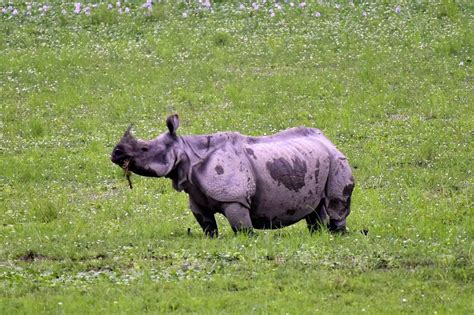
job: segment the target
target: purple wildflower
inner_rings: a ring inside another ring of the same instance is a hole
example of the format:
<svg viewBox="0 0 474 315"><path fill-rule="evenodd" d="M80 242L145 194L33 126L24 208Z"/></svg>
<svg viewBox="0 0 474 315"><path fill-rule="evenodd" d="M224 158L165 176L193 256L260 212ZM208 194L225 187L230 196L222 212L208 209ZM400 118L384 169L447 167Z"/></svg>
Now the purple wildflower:
<svg viewBox="0 0 474 315"><path fill-rule="evenodd" d="M315 12L313 15L316 17L320 17L321 15L321 13L319 12Z"/></svg>
<svg viewBox="0 0 474 315"><path fill-rule="evenodd" d="M121 7L121 2L119 1L116 2L116 7Z"/></svg>
<svg viewBox="0 0 474 315"><path fill-rule="evenodd" d="M341 5L339 4L335 4L335 8L339 10L341 7Z"/></svg>
<svg viewBox="0 0 474 315"><path fill-rule="evenodd" d="M401 8L400 5L396 5L398 6L394 9L395 13L399 14L401 12Z"/></svg>
<svg viewBox="0 0 474 315"><path fill-rule="evenodd" d="M74 13L79 14L81 11L81 3L77 2L76 4L75 2L75 6Z"/></svg>
<svg viewBox="0 0 474 315"><path fill-rule="evenodd" d="M301 2L299 5L300 8L303 9L305 8L306 4L305 2Z"/></svg>
<svg viewBox="0 0 474 315"><path fill-rule="evenodd" d="M128 14L130 13L130 8L128 7L125 8L125 13Z"/></svg>
<svg viewBox="0 0 474 315"><path fill-rule="evenodd" d="M107 7L109 10L113 9L113 5L109 3L107 6Z"/></svg>
<svg viewBox="0 0 474 315"><path fill-rule="evenodd" d="M91 10L89 6L87 6L84 10L84 14L88 16L91 14Z"/></svg>
<svg viewBox="0 0 474 315"><path fill-rule="evenodd" d="M211 7L211 4L209 0L204 0L203 2L202 0L202 5L206 7L208 9L212 8Z"/></svg>
<svg viewBox="0 0 474 315"><path fill-rule="evenodd" d="M254 10L258 10L259 8L259 4L255 2L254 3L253 1L252 6Z"/></svg>
<svg viewBox="0 0 474 315"><path fill-rule="evenodd" d="M18 10L16 9L15 8L12 12L12 15L15 16L18 14Z"/></svg>
<svg viewBox="0 0 474 315"><path fill-rule="evenodd" d="M241 3L240 2L239 8L240 10L244 10L245 9L245 5Z"/></svg>
<svg viewBox="0 0 474 315"><path fill-rule="evenodd" d="M3 14L7 14L7 12L8 12L6 8L2 8L2 12Z"/></svg>
<svg viewBox="0 0 474 315"><path fill-rule="evenodd" d="M365 18L367 15L368 15L366 11L363 11L362 14Z"/></svg>

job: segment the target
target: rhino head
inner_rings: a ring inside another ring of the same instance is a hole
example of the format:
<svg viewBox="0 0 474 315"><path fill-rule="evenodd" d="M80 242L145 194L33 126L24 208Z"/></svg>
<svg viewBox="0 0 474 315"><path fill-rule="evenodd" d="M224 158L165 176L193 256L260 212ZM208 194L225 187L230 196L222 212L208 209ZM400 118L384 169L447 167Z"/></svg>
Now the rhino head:
<svg viewBox="0 0 474 315"><path fill-rule="evenodd" d="M155 177L162 177L168 175L178 163L179 157L179 140L176 131L179 126L179 119L178 115L171 115L165 120L169 131L160 135L155 139L147 141L147 140L136 139L131 132L131 126L128 128L119 142L112 151L111 158L112 162L132 172L142 176Z"/></svg>

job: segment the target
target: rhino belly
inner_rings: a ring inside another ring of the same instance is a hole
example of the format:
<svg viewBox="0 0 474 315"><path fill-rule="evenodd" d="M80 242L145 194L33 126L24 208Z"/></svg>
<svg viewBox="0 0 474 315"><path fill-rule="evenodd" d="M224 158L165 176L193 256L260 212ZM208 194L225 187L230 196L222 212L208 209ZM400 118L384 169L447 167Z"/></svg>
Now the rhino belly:
<svg viewBox="0 0 474 315"><path fill-rule="evenodd" d="M253 198L250 211L252 222L255 228L278 228L290 225L296 223L315 210L324 196L324 189L327 178L327 169L314 168L307 172L304 178L304 185L285 185L272 178L270 174L266 174L267 176L261 176L257 181L255 197Z"/></svg>
<svg viewBox="0 0 474 315"><path fill-rule="evenodd" d="M253 225L256 228L279 228L293 224L301 220L316 208L321 200L321 196L312 195L308 193L306 194L298 194L276 195L267 190L266 192L262 194L257 202L253 203L250 212Z"/></svg>

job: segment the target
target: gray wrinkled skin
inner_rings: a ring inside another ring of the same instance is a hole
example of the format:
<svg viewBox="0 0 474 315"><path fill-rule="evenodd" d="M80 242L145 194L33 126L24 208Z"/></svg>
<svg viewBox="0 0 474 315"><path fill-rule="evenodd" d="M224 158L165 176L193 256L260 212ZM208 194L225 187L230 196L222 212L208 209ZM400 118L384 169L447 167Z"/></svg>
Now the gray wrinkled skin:
<svg viewBox="0 0 474 315"><path fill-rule="evenodd" d="M311 233L321 226L327 226L332 232L346 232L346 218L350 212L350 200L354 185L351 169L346 158L318 129L301 127L289 129L270 136L258 137L248 137L235 132L226 132L209 135L179 136L175 133L179 125L179 119L176 114L167 118L168 131L149 141L135 139L130 133L130 127L112 152L111 159L113 163L123 166L128 160L128 170L143 176L170 178L176 191L185 191L189 196L190 209L206 234L210 236L217 236L217 226L214 215L221 212L227 219L234 231L249 231L253 228L262 229L281 228L305 219Z"/></svg>

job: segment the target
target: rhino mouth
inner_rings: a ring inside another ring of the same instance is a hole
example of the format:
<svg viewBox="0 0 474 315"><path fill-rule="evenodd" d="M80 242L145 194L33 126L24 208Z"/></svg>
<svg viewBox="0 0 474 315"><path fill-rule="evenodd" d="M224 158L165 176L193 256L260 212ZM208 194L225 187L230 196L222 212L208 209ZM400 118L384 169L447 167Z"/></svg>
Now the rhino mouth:
<svg viewBox="0 0 474 315"><path fill-rule="evenodd" d="M124 175L126 178L128 182L130 189L133 189L133 186L131 180L131 174L132 174L130 170L129 169L130 159L126 159L125 161L124 159L124 164L121 166L124 171Z"/></svg>
<svg viewBox="0 0 474 315"><path fill-rule="evenodd" d="M126 162L126 161L130 161L124 158L118 158L114 156L112 156L111 159L112 162L117 165L121 167L123 167Z"/></svg>
<svg viewBox="0 0 474 315"><path fill-rule="evenodd" d="M112 153L111 158L110 158L113 163L118 165L122 168L125 164L130 162L131 158L128 154L124 153L120 148L116 148Z"/></svg>
<svg viewBox="0 0 474 315"><path fill-rule="evenodd" d="M115 149L110 158L113 163L119 166L123 169L124 173L124 178L125 176L127 180L130 188L131 190L133 187L132 183L130 178L132 173L130 169L132 167L133 169L133 164L132 159L121 152L120 149Z"/></svg>

